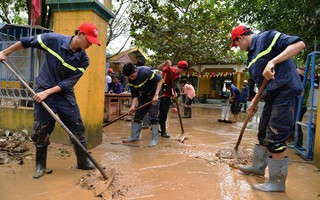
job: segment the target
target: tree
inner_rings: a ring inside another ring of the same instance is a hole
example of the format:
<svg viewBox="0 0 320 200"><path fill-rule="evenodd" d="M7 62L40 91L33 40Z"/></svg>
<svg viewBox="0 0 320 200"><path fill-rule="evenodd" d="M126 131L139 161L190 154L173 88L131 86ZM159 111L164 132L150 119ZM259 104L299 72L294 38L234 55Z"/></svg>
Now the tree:
<svg viewBox="0 0 320 200"><path fill-rule="evenodd" d="M113 12L115 16L114 18L109 21L107 40L106 44L108 49L112 48L112 42L116 42L114 41L120 42L119 38L121 37L125 38L123 43L117 45L117 52L112 55L116 55L120 53L126 45L131 37L130 38L130 34L129 27L130 29L129 15L129 11L131 4L130 0L116 0L114 3L114 7Z"/></svg>
<svg viewBox="0 0 320 200"><path fill-rule="evenodd" d="M316 49L319 49L319 38L315 37L320 35L319 23L320 17L320 5L318 0L307 1L305 0L294 0L296 1L280 0L275 1L273 0L232 0L233 7L232 11L236 13L240 21L254 26L261 31L265 30L274 29L287 34L300 36L306 44L306 48L303 53L296 56L296 60L300 63L304 62L307 54Z"/></svg>
<svg viewBox="0 0 320 200"><path fill-rule="evenodd" d="M27 6L26 1L5 0L2 0L0 3L0 23L5 23L9 24L13 23L18 24L26 24L27 22L27 20L23 17L26 16L27 10Z"/></svg>
<svg viewBox="0 0 320 200"><path fill-rule="evenodd" d="M31 24L31 11L32 7L31 2L30 0L22 1L6 0L2 0L0 3L0 23L14 24L29 25ZM51 24L50 23L52 19L52 10L46 4L46 0L40 0L41 4L41 15L39 19L37 20L36 25L39 25L45 27L50 28Z"/></svg>
<svg viewBox="0 0 320 200"><path fill-rule="evenodd" d="M132 0L131 18L131 34L134 39L135 45L146 49L154 53L149 57L153 58L151 64L156 65L165 60L170 58L175 64L180 60L187 60L191 65L195 64L212 63L221 63L240 62L230 49L230 43L229 33L236 21L232 14L228 11L232 5L226 1L212 0L165 0L161 1L153 0Z"/></svg>

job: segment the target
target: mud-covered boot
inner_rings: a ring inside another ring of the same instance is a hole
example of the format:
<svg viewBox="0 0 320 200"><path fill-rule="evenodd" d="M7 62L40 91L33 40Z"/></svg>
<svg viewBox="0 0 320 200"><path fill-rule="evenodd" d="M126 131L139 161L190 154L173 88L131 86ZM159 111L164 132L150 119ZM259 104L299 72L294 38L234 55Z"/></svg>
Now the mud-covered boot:
<svg viewBox="0 0 320 200"><path fill-rule="evenodd" d="M36 168L33 177L35 179L37 179L44 175L46 168L47 151L47 146L43 147L36 147Z"/></svg>
<svg viewBox="0 0 320 200"><path fill-rule="evenodd" d="M189 107L189 118L192 118L192 107Z"/></svg>
<svg viewBox="0 0 320 200"><path fill-rule="evenodd" d="M269 178L266 183L260 184L255 184L251 187L256 190L267 192L285 192L285 183L288 173L289 157L284 157L286 158L281 160L269 158L268 157L269 174Z"/></svg>
<svg viewBox="0 0 320 200"><path fill-rule="evenodd" d="M152 141L149 145L149 147L153 147L157 145L158 143L158 124L152 124Z"/></svg>
<svg viewBox="0 0 320 200"><path fill-rule="evenodd" d="M79 169L90 170L95 168L95 165L92 163L87 154L87 152L83 151L82 148L74 144L73 146L74 150L77 160L77 168ZM82 145L85 147L86 149L86 145Z"/></svg>
<svg viewBox="0 0 320 200"><path fill-rule="evenodd" d="M138 141L140 136L141 130L141 123L133 122L132 123L131 132L131 136L129 138L125 139L122 140L123 143L126 143Z"/></svg>
<svg viewBox="0 0 320 200"><path fill-rule="evenodd" d="M192 112L191 107L186 107L187 113L186 118L191 118L192 113L190 112Z"/></svg>
<svg viewBox="0 0 320 200"><path fill-rule="evenodd" d="M160 123L161 133L161 137L168 138L170 138L170 135L167 134L166 129L166 124L164 123Z"/></svg>
<svg viewBox="0 0 320 200"><path fill-rule="evenodd" d="M268 157L270 154L268 150L263 146L256 144L254 147L254 152L253 161L252 165L239 165L239 170L246 174L252 174L262 176L264 176L266 167L267 167L268 163Z"/></svg>
<svg viewBox="0 0 320 200"><path fill-rule="evenodd" d="M185 106L184 109L184 116L181 116L181 118L188 118L189 114L188 109L189 108Z"/></svg>

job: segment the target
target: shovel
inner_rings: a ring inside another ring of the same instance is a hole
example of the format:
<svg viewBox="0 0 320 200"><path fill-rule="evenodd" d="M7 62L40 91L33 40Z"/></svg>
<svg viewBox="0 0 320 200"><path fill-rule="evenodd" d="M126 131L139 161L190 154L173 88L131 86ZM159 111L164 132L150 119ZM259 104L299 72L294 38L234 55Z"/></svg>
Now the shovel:
<svg viewBox="0 0 320 200"><path fill-rule="evenodd" d="M240 132L236 145L234 149L237 150L238 150L238 146L239 146L241 141L246 127L248 123L252 116L248 114L247 115L246 119L245 121ZM261 94L265 87L268 81L269 80L265 79L264 80L259 89L258 92L255 97L253 102L252 103L254 108L256 107L260 100Z"/></svg>
<svg viewBox="0 0 320 200"><path fill-rule="evenodd" d="M181 134L176 136L174 140L181 142L182 142L186 139L186 135L185 137L184 132L185 134L184 129L181 116L180 114L180 110L178 102L178 100L175 100L176 105L177 109L177 111L179 119L181 130Z"/></svg>
<svg viewBox="0 0 320 200"><path fill-rule="evenodd" d="M55 114L50 108L44 101L41 101L41 104L48 112L60 125L67 133L71 139L75 142L75 144L83 150L92 162L97 168L101 173L105 179L108 179L108 177L104 170L103 169L99 164L91 155L87 150L79 141L74 135L65 125ZM6 61L2 61L7 68L14 74L27 89L33 96L36 94L30 86L13 70Z"/></svg>
<svg viewBox="0 0 320 200"><path fill-rule="evenodd" d="M185 134L183 124L180 112L179 104L178 103L178 99L177 99L175 100L174 100L176 104L178 116L179 117L179 121L181 129L181 134L176 136L174 139L175 140L181 142L182 142L186 139L186 135L185 137L184 132ZM169 67L171 79L171 86L173 90L174 90L174 87L173 74L170 68ZM176 91L172 91L174 92Z"/></svg>

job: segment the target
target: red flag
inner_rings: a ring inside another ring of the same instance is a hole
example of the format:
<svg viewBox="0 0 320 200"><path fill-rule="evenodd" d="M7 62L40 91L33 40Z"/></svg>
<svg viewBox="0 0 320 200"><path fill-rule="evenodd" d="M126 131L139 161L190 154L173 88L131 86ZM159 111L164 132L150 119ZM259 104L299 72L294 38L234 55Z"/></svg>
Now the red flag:
<svg viewBox="0 0 320 200"><path fill-rule="evenodd" d="M40 0L32 0L32 6L31 15L32 25L34 26L36 22L36 20L40 17L41 13L41 9Z"/></svg>

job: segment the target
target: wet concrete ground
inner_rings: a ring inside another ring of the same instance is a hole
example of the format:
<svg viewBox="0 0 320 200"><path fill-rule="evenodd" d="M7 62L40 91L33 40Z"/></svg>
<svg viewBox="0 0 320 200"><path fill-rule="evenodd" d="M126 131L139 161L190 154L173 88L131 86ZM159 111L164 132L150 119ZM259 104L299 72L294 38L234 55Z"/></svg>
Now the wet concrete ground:
<svg viewBox="0 0 320 200"><path fill-rule="evenodd" d="M250 160L253 146L256 142L256 131L259 114L250 122L237 152L233 150L245 118L247 114L241 113L239 117L239 122L232 124L220 123L217 119L224 119L225 107L220 105L204 104L194 104L193 109L193 119L183 119L184 130L189 139L182 143L174 140L173 138L180 135L181 131L177 115L170 113L168 125L168 131L172 138L166 139L160 137L158 146L152 148L146 147L151 139L150 131L146 129L142 130L141 141L134 143L139 146L127 146L121 144L121 139L130 135L130 123L126 121L119 121L104 128L104 143L92 150L93 157L108 170L114 167L117 173L111 187L114 200L131 199L160 200L165 199L182 200L253 200L290 199L294 200L307 199L305 200L320 199L320 172L310 161L305 161L298 156L292 148L287 151L290 158L289 173L286 184L286 193L267 193L251 190L251 184L261 183L267 180L268 173L264 178L244 175L232 167L240 163L246 163ZM38 180L31 179L34 168L34 160L26 160L24 164L20 166L15 163L0 166L0 200L22 199L26 200L37 199L41 200L52 199L83 199L87 200L103 198L95 197L93 190L82 189L78 184L81 177L87 172L75 168L75 158L72 152L71 157L63 158L56 153L62 148L72 151L70 146L53 144L50 148L47 167L54 171Z"/></svg>

